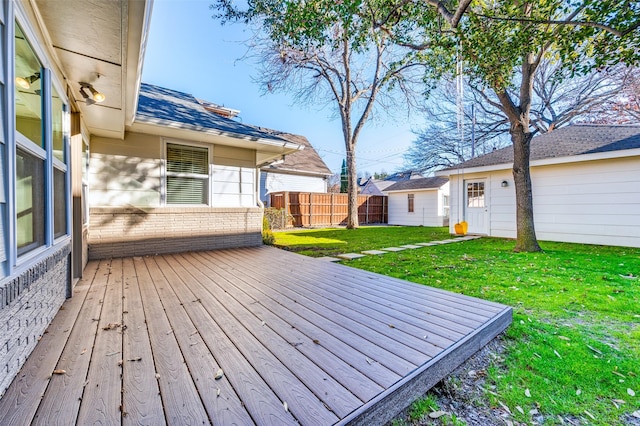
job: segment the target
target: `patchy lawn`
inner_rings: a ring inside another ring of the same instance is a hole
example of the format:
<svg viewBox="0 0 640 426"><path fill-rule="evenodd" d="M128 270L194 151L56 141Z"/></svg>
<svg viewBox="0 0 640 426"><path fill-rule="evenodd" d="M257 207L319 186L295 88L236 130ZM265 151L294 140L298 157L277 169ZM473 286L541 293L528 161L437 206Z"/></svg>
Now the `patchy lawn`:
<svg viewBox="0 0 640 426"><path fill-rule="evenodd" d="M274 246L313 257L332 256L343 253L384 248L393 246L397 244L401 245L438 240L449 239L450 235L447 228L380 226L364 226L354 230L341 228L311 229L273 232L276 238Z"/></svg>
<svg viewBox="0 0 640 426"><path fill-rule="evenodd" d="M640 415L640 277L640 249L543 242L544 253L514 253L512 240L484 238L476 240L367 257L348 262L351 266L509 305L514 308L514 322L505 334L506 350L487 369L483 404L503 411L511 422L559 424L564 422L580 424L636 424ZM354 230L322 230L276 233L276 244L287 249L317 256L385 247L448 238L446 230L441 228L372 228ZM424 416L420 420L419 410L412 410L408 419L399 419L395 423L425 424ZM435 410L432 398L423 404L425 415ZM451 415L425 423L446 424L452 421ZM320 241L319 247L314 247L314 241Z"/></svg>

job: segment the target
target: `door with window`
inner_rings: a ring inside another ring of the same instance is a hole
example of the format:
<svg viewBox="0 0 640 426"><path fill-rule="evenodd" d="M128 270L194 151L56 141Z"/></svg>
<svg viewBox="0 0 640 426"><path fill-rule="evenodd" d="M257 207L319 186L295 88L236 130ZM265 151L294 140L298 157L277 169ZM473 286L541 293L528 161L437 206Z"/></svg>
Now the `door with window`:
<svg viewBox="0 0 640 426"><path fill-rule="evenodd" d="M465 218L468 224L468 233L473 234L488 234L488 211L486 191L486 180L469 180L465 181Z"/></svg>

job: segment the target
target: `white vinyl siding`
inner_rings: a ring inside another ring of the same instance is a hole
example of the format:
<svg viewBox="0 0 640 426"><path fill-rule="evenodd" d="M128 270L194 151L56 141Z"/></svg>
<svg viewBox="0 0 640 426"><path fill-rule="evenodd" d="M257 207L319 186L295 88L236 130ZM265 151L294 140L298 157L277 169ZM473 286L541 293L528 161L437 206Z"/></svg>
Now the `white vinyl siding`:
<svg viewBox="0 0 640 426"><path fill-rule="evenodd" d="M251 207L255 206L255 168L236 166L225 166L213 164L213 192L212 205L220 207Z"/></svg>
<svg viewBox="0 0 640 426"><path fill-rule="evenodd" d="M388 193L388 224L393 225L418 226L444 226L445 218L442 202L444 195L448 194L448 183L440 189L420 190L412 190L410 193L406 192L397 192L393 191ZM413 195L413 212L408 212L409 195Z"/></svg>
<svg viewBox="0 0 640 426"><path fill-rule="evenodd" d="M637 225L640 214L640 157L623 158L569 163L557 165L531 167L535 229L539 240L640 247L640 229ZM489 235L499 237L516 238L516 226L515 189L510 169L479 174L465 174L465 179L485 177L490 188L487 203L490 224ZM456 219L458 198L454 193L457 189L456 175L452 175L452 212L451 233ZM507 188L500 185L505 179L508 183Z"/></svg>
<svg viewBox="0 0 640 426"><path fill-rule="evenodd" d="M166 204L186 204L205 205L208 203L209 161L209 150L206 148L167 143L166 152Z"/></svg>
<svg viewBox="0 0 640 426"><path fill-rule="evenodd" d="M293 192L308 192L327 193L327 181L322 177L280 173L268 172L261 172L261 183L264 182L264 187L260 190L263 195L263 201L266 201L269 193L286 191Z"/></svg>

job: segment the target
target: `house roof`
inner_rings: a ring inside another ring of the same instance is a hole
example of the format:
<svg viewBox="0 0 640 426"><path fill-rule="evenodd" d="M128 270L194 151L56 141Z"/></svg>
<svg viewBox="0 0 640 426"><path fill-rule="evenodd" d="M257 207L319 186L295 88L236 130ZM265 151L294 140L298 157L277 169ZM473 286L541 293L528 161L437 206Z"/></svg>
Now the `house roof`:
<svg viewBox="0 0 640 426"><path fill-rule="evenodd" d="M413 190L428 189L437 189L441 187L449 181L449 179L444 177L430 177L426 178L422 178L399 181L390 186L385 189L386 192L401 191Z"/></svg>
<svg viewBox="0 0 640 426"><path fill-rule="evenodd" d="M290 134L267 129L262 129L263 131L272 132L281 138L300 145L304 146L303 150L286 155L283 161L270 164L261 168L262 171L271 172L299 172L307 174L312 174L326 176L333 174L305 136Z"/></svg>
<svg viewBox="0 0 640 426"><path fill-rule="evenodd" d="M257 127L238 122L209 111L207 106L190 94L145 83L141 83L140 93L135 121L139 123L162 125L201 132L214 131L219 134L223 134L228 136L245 138L251 140L268 140L285 144L289 141L271 132L266 132Z"/></svg>
<svg viewBox="0 0 640 426"><path fill-rule="evenodd" d="M640 125L585 125L581 124L560 128L548 133L537 136L532 140L531 145L530 161L558 158L618 151L640 148ZM513 148L509 146L478 157L443 170L447 171L513 163Z"/></svg>

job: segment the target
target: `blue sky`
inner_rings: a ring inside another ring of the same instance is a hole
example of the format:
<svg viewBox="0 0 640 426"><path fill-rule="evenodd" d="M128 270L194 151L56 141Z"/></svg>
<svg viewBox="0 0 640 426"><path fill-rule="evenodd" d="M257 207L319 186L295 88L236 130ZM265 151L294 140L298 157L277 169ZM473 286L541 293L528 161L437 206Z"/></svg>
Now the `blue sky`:
<svg viewBox="0 0 640 426"><path fill-rule="evenodd" d="M246 47L241 43L251 35L242 24L222 26L211 17L213 13L209 8L212 0L155 0L143 70L143 81L149 83L189 93L199 98L239 110L242 122L306 136L333 172L339 172L345 151L339 119L332 119L332 111L328 108L319 110L310 105L294 105L292 97L287 94L269 94L261 96L259 85L251 79L257 76L257 67L249 60L239 60L246 52ZM358 143L357 156L357 171L379 172L383 170L391 172L401 168L403 163L402 155L415 137L411 130L417 127L415 118L410 124L406 119L395 117L373 123L368 123L362 133Z"/></svg>

